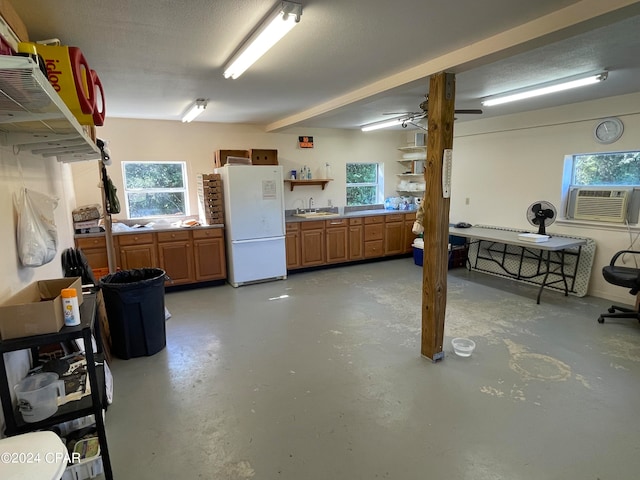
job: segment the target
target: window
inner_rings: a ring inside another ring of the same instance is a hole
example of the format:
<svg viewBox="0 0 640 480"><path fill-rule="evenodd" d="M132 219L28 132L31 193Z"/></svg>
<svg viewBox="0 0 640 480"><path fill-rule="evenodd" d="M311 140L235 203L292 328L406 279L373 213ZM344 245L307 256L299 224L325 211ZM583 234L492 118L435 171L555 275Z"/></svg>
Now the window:
<svg viewBox="0 0 640 480"><path fill-rule="evenodd" d="M640 152L616 152L614 153L605 153L578 155L573 155L573 168L571 184L577 186L598 186L621 185L629 186L634 185L640 185Z"/></svg>
<svg viewBox="0 0 640 480"><path fill-rule="evenodd" d="M346 168L346 190L347 206L360 205L369 205L381 203L381 199L383 190L382 177L380 173L380 166L376 163L347 163Z"/></svg>
<svg viewBox="0 0 640 480"><path fill-rule="evenodd" d="M591 220L602 222L637 224L640 210L640 151L627 151L569 155L565 156L565 163L563 177L562 203L566 218L572 219Z"/></svg>
<svg viewBox="0 0 640 480"><path fill-rule="evenodd" d="M186 162L122 162L125 197L128 218L142 218L164 216L179 216L188 215L186 171Z"/></svg>

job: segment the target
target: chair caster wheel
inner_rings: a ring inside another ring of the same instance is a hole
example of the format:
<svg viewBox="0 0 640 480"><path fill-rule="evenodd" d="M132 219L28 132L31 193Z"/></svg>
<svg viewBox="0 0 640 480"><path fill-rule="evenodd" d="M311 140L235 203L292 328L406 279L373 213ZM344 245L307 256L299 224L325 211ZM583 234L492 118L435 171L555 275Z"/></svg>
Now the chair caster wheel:
<svg viewBox="0 0 640 480"><path fill-rule="evenodd" d="M615 309L613 308L609 308L608 311L610 313L615 313Z"/></svg>
<svg viewBox="0 0 640 480"><path fill-rule="evenodd" d="M597 323L603 324L605 320L604 321L604 317L600 316L597 321L599 322Z"/></svg>

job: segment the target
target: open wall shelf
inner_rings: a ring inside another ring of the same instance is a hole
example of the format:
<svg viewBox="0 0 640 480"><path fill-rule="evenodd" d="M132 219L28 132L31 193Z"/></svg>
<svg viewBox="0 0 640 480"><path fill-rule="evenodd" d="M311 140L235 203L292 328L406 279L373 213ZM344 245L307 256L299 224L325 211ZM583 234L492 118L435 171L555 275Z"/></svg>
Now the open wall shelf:
<svg viewBox="0 0 640 480"><path fill-rule="evenodd" d="M35 63L27 57L0 56L0 144L22 151L26 150L43 157L57 157L59 161L69 162L100 159L100 152L94 141L90 138Z"/></svg>
<svg viewBox="0 0 640 480"><path fill-rule="evenodd" d="M283 181L290 184L290 191L293 191L295 186L307 186L314 185L321 186L323 191L328 183L334 179L322 179L300 180L287 179Z"/></svg>

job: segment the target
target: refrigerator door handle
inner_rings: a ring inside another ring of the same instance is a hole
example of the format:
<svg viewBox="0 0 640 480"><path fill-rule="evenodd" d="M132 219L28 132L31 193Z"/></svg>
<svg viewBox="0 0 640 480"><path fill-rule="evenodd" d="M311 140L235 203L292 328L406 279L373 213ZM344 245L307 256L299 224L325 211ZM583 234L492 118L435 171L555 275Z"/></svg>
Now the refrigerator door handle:
<svg viewBox="0 0 640 480"><path fill-rule="evenodd" d="M232 243L235 244L253 243L262 242L268 242L276 240L284 239L286 237L282 236L281 236L276 237L260 238L255 239L239 240L233 240Z"/></svg>

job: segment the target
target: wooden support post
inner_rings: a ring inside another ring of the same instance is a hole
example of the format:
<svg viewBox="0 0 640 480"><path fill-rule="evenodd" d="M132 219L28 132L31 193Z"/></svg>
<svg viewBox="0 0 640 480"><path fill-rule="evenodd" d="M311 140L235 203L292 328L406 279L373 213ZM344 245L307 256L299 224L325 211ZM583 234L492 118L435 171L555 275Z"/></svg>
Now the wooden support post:
<svg viewBox="0 0 640 480"><path fill-rule="evenodd" d="M452 149L454 112L455 78L453 74L442 72L431 76L428 101L428 138L425 171L426 192L424 198L424 235L422 317L421 354L435 362L444 358L443 345L447 290L448 256L448 230L450 199L443 197L442 178L444 149Z"/></svg>

